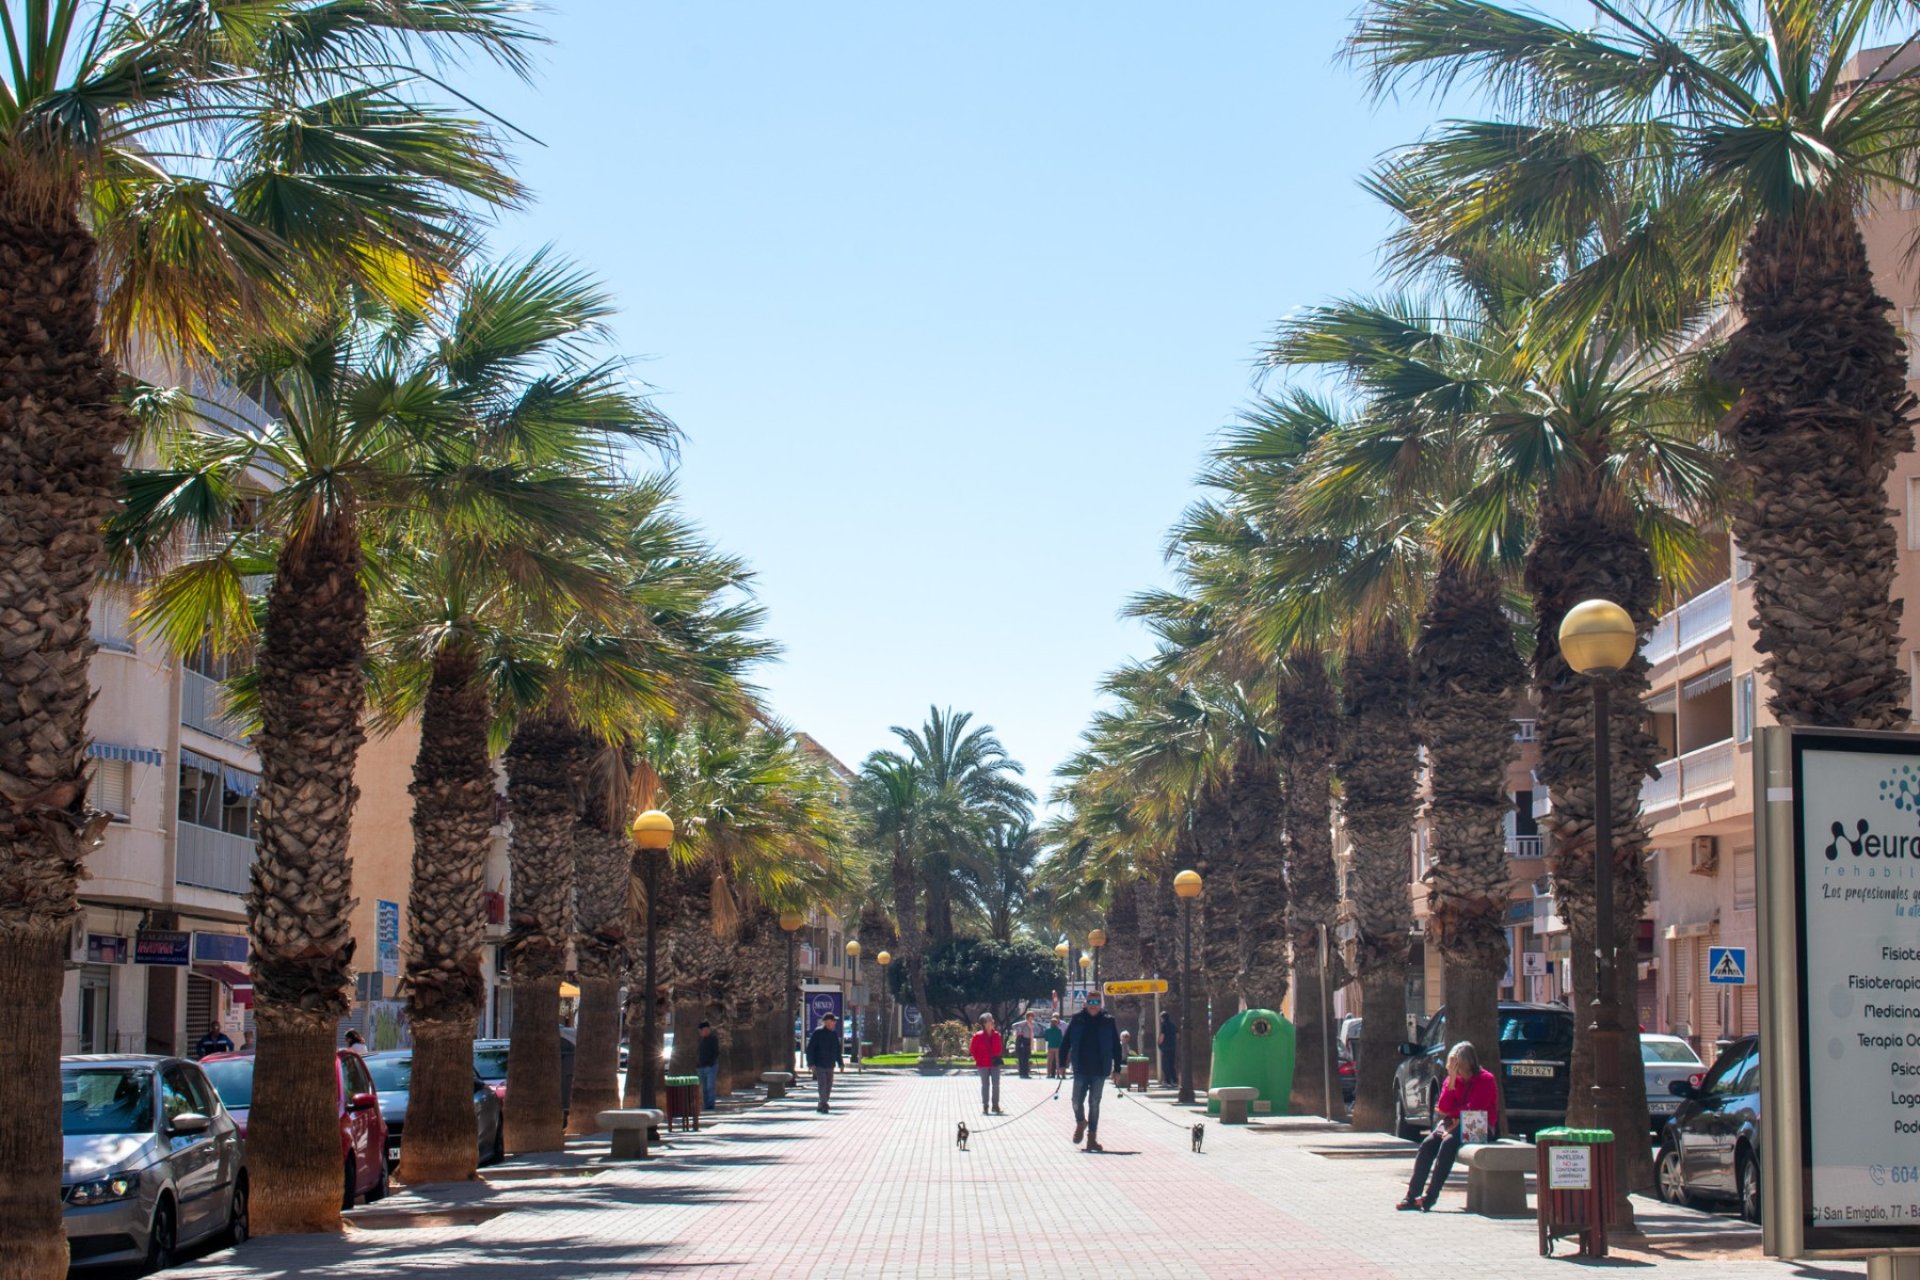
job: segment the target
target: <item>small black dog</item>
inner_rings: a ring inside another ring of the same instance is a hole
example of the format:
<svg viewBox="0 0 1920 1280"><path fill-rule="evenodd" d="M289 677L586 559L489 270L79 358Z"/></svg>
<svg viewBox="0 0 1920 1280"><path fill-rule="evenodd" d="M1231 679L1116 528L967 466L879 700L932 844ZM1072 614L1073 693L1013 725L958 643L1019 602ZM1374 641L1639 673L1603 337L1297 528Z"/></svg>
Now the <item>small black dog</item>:
<svg viewBox="0 0 1920 1280"><path fill-rule="evenodd" d="M1204 1123L1195 1123L1191 1129L1191 1148L1193 1153L1201 1153L1204 1137L1205 1127Z"/></svg>
<svg viewBox="0 0 1920 1280"><path fill-rule="evenodd" d="M967 1125L963 1121L958 1124L957 1141L958 1150L967 1151L970 1132Z"/></svg>

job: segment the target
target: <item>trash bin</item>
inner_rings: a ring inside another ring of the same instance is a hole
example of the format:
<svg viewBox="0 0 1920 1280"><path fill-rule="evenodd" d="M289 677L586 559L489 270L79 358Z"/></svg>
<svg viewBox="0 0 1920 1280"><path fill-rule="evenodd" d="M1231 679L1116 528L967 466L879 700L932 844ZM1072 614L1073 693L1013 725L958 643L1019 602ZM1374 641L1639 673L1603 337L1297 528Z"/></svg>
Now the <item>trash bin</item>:
<svg viewBox="0 0 1920 1280"><path fill-rule="evenodd" d="M698 1076L667 1075L664 1080L665 1092L664 1107L669 1132L682 1122L690 1130L698 1130L702 1099L701 1084Z"/></svg>
<svg viewBox="0 0 1920 1280"><path fill-rule="evenodd" d="M1147 1091L1149 1084L1149 1071L1150 1061L1148 1057L1135 1055L1128 1058L1124 1079L1126 1088L1133 1091Z"/></svg>
<svg viewBox="0 0 1920 1280"><path fill-rule="evenodd" d="M1579 1236L1578 1256L1606 1258L1614 1188L1614 1133L1604 1129L1549 1128L1535 1134L1537 1154L1537 1202L1539 1253L1550 1257L1556 1240L1570 1236Z"/></svg>

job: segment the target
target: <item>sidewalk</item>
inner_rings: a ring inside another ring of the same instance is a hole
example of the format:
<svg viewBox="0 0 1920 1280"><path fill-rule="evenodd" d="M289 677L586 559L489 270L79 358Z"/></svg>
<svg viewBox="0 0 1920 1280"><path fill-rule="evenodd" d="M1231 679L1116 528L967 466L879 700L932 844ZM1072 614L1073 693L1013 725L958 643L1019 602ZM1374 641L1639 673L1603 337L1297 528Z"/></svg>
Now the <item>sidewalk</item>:
<svg viewBox="0 0 1920 1280"><path fill-rule="evenodd" d="M643 1165L607 1165L604 1143L575 1145L564 1157L512 1160L478 1184L404 1193L355 1214L347 1236L262 1239L172 1272L184 1280L277 1280L282 1276L611 1280L695 1271L704 1278L944 1277L995 1280L1098 1274L1104 1280L1143 1277L1395 1278L1430 1270L1490 1275L1566 1275L1583 1263L1538 1258L1532 1220L1497 1222L1467 1216L1458 1177L1434 1214L1395 1213L1412 1148L1305 1118L1206 1128L1204 1153L1190 1152L1190 1116L1164 1095L1107 1097L1101 1135L1107 1153L1091 1156L1070 1145L1071 1107L1045 1080L1003 1080L1004 1119L981 1117L972 1075L848 1074L836 1086L836 1114L819 1116L804 1090L783 1101L721 1113L700 1134L676 1134L666 1156ZM1861 1276L1862 1265L1795 1266L1759 1259L1757 1231L1729 1218L1646 1204L1652 1243L1610 1264L1635 1271L1692 1275L1699 1280ZM954 1143L960 1120L974 1131L966 1153Z"/></svg>

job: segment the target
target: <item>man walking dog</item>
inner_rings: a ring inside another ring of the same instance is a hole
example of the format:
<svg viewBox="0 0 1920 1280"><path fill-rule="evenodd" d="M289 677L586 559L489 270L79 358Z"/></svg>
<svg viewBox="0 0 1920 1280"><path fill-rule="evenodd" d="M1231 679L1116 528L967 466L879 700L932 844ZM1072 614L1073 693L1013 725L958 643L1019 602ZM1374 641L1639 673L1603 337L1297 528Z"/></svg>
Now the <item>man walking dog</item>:
<svg viewBox="0 0 1920 1280"><path fill-rule="evenodd" d="M1072 1103L1076 1125L1072 1140L1078 1145L1084 1136L1086 1152L1103 1151L1097 1139L1101 1095L1108 1078L1126 1065L1125 1053L1115 1019L1104 1010L1102 996L1096 991L1088 995L1084 1007L1068 1022L1061 1055L1073 1079Z"/></svg>

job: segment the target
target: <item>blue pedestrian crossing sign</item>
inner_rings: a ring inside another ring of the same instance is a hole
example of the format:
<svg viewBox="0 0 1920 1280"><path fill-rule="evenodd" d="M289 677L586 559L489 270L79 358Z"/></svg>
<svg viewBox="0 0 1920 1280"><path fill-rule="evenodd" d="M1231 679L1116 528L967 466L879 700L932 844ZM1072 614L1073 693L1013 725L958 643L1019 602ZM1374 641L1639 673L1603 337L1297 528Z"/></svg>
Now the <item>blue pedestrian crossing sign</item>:
<svg viewBox="0 0 1920 1280"><path fill-rule="evenodd" d="M1747 985L1747 950L1743 947L1711 946L1709 950L1709 983L1717 985Z"/></svg>

